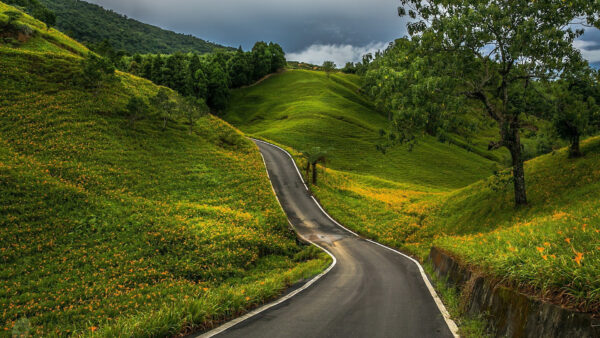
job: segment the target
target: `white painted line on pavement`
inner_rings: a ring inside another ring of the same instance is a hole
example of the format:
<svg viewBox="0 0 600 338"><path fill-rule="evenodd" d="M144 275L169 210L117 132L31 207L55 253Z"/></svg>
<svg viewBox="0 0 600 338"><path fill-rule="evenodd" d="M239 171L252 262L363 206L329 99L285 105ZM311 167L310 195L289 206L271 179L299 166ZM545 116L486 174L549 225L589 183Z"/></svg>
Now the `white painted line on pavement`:
<svg viewBox="0 0 600 338"><path fill-rule="evenodd" d="M273 302L265 305L250 312L245 315L230 321L217 328L198 336L200 338L205 338L212 337L223 332L240 323L269 309L286 301L308 288L318 280L330 272L337 263L336 259L330 252L319 245L304 238L306 240L322 250L332 257L333 261L331 265L324 271L309 281L300 288Z"/></svg>
<svg viewBox="0 0 600 338"><path fill-rule="evenodd" d="M450 315L445 306L437 294L437 293L431 284L423 268L419 262L413 258L394 249L372 240L364 238L365 240L394 252L408 259L417 265L423 280L426 286L450 330L454 337L459 337L458 328L455 322L451 319ZM334 223L343 229L358 237L362 237L356 233L342 225L330 216L323 208L313 195L310 196L322 212ZM306 185L291 154L282 148L280 147L258 139L257 141L276 147L288 155L291 159L301 180Z"/></svg>
<svg viewBox="0 0 600 338"><path fill-rule="evenodd" d="M332 270L337 263L337 260L333 254L321 246L313 242L296 232L297 235L305 241L314 245L325 252L331 257L333 261L327 269L313 278L301 287L297 289L285 296L275 301L258 308L242 316L228 322L210 331L198 336L200 338L207 338L215 336L246 320L263 312L288 300L308 288L313 284ZM274 194L284 214L286 214L272 184L264 157L261 152L261 156ZM291 227L295 229L289 218L288 221Z"/></svg>
<svg viewBox="0 0 600 338"><path fill-rule="evenodd" d="M291 154L284 149L276 145L257 139L251 138L251 139L277 148L284 152L285 154L289 156L293 163L297 173L301 180L304 186L307 191L309 190L307 185L302 176ZM266 167L266 162L265 165Z"/></svg>

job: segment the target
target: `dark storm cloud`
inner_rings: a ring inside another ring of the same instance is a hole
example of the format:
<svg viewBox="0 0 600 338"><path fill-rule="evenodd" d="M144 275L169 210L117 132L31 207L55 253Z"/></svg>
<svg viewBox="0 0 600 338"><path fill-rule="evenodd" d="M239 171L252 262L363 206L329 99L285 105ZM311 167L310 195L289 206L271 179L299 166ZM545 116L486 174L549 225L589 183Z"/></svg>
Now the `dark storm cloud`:
<svg viewBox="0 0 600 338"><path fill-rule="evenodd" d="M359 61L361 53L374 51L384 46L391 41L406 34L405 22L397 16L398 0L187 0L88 0L147 23L183 33L191 34L210 41L234 47L241 45L246 49L251 48L254 42L260 40L277 42L282 45L285 51L296 60L314 63L320 63L325 60L333 60L339 65L346 61ZM575 44L586 58L592 62L600 62L600 32L596 29L587 29L586 34Z"/></svg>
<svg viewBox="0 0 600 338"><path fill-rule="evenodd" d="M592 28L588 28L585 33L574 45L581 50L583 57L587 59L590 63L596 66L600 66L600 30Z"/></svg>
<svg viewBox="0 0 600 338"><path fill-rule="evenodd" d="M390 41L405 34L405 25L396 13L399 0L362 0L358 1L336 0L209 0L88 0L142 21L180 32L189 33L208 40L231 46L241 45L246 49L250 48L256 40L274 41L281 44L287 52L298 52L314 44L366 46L370 44Z"/></svg>

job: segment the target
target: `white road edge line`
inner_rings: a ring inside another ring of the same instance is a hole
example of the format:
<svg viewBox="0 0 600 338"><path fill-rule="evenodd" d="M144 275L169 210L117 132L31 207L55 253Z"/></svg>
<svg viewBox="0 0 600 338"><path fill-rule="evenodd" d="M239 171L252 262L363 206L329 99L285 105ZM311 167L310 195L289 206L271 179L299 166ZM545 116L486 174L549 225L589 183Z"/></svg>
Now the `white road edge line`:
<svg viewBox="0 0 600 338"><path fill-rule="evenodd" d="M307 282L301 287L281 298L275 301L260 307L242 316L232 320L218 327L199 336L199 338L207 338L212 337L221 333L246 320L263 312L288 300L308 288L313 284L332 270L337 263L337 260L333 254L319 245L309 240L296 232L299 237L317 247L328 254L332 259L333 261L327 269ZM285 211L275 191L270 178L264 157L260 152L260 153L274 194L282 210L285 215ZM295 228L288 217L288 222L293 229Z"/></svg>
<svg viewBox="0 0 600 338"><path fill-rule="evenodd" d="M437 293L431 284L421 264L413 258L394 249L372 240L364 238L365 240L396 253L408 259L417 265L425 284L444 319L449 329L454 337L460 337L458 333L459 331L456 323L452 320L450 315L445 306L437 294ZM311 197L318 207L330 220L343 229L352 234L358 237L361 237L356 233L342 225L327 213L314 196L311 195ZM253 139L254 140L273 146L279 149L288 155L291 159L302 182L306 185L291 154L284 149L278 146L261 140Z"/></svg>

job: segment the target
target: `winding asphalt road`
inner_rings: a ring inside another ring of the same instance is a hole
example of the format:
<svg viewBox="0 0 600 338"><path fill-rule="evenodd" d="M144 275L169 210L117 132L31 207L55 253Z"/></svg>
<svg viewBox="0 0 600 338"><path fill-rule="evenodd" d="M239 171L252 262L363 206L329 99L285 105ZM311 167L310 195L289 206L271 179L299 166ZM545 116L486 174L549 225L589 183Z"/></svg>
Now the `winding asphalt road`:
<svg viewBox="0 0 600 338"><path fill-rule="evenodd" d="M230 324L225 331L218 333L218 337L438 337L454 337L450 327L455 327L453 322L442 315L443 306L435 302L434 294L425 282L419 266L409 258L373 242L363 239L344 229L328 217L308 192L291 157L281 149L261 141L255 141L263 155L273 187L282 206L299 235L324 248L336 258L337 262L334 267L314 284L286 301L234 325ZM203 336L214 335L214 331Z"/></svg>

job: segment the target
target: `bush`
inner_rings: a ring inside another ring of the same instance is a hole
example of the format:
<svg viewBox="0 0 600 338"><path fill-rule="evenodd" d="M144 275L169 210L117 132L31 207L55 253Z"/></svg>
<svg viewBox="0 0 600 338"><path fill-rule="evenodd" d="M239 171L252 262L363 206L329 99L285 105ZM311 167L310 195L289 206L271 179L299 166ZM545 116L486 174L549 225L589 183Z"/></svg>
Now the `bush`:
<svg viewBox="0 0 600 338"><path fill-rule="evenodd" d="M115 68L111 62L103 58L101 58L90 52L82 62L82 70L76 83L88 89L97 88L101 85L102 81L112 78L114 78Z"/></svg>

